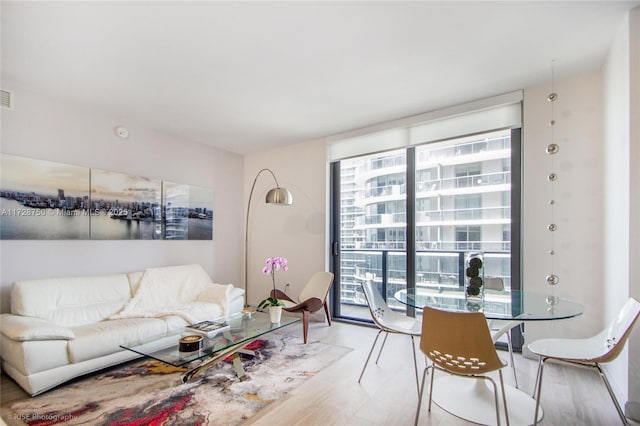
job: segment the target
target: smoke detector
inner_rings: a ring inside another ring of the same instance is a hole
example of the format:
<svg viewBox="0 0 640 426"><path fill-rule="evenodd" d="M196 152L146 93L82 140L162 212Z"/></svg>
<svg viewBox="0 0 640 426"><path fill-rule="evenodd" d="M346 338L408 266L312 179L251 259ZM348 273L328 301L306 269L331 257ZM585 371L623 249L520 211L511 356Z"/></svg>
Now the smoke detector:
<svg viewBox="0 0 640 426"><path fill-rule="evenodd" d="M123 139L125 139L129 137L129 132L125 127L121 126L118 126L114 128L114 131L117 136Z"/></svg>

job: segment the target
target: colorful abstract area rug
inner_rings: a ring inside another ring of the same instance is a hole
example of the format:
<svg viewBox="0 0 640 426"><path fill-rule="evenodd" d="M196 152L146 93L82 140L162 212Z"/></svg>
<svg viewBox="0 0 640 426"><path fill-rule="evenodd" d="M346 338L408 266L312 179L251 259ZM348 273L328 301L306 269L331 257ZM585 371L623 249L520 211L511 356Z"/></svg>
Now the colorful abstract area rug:
<svg viewBox="0 0 640 426"><path fill-rule="evenodd" d="M11 406L13 420L17 419L29 425L196 425L237 425L253 416L270 403L283 398L293 389L350 351L351 349L310 340L305 346L301 338L283 334L272 333L267 336L268 340L256 340L251 349L257 353L255 357L242 357L247 376L242 382L237 377L230 361L222 361L200 372L184 385L181 380L186 369L171 367L153 360L145 359L118 366L62 386L39 396L15 402Z"/></svg>

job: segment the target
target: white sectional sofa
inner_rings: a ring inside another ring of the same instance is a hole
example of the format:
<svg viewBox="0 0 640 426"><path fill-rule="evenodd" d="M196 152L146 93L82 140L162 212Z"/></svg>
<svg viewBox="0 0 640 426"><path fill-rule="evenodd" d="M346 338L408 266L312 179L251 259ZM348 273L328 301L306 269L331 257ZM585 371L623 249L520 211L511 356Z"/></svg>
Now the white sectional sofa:
<svg viewBox="0 0 640 426"><path fill-rule="evenodd" d="M213 284L201 265L182 265L116 275L42 279L15 282L11 289L11 313L0 315L0 354L3 371L10 376L29 394L36 395L78 376L139 357L136 353L123 349L118 345L144 345L161 348L176 343L176 336L189 322L207 319L218 319L240 312L244 305L244 290L230 285Z"/></svg>

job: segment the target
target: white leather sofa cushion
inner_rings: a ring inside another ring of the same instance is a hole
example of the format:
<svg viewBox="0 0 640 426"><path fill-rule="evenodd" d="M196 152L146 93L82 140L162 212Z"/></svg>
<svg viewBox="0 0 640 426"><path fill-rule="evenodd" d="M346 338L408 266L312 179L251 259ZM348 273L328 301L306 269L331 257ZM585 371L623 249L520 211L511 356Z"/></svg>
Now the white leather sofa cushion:
<svg viewBox="0 0 640 426"><path fill-rule="evenodd" d="M180 313L185 319L194 318L198 321L210 319L212 320L221 318L224 314L222 307L218 304L195 301L186 306L185 306L180 309Z"/></svg>
<svg viewBox="0 0 640 426"><path fill-rule="evenodd" d="M76 336L70 328L54 324L48 321L38 318L17 316L3 313L0 317L0 325L2 333L11 339L19 341L38 340L53 340L62 339L67 340L72 339Z"/></svg>
<svg viewBox="0 0 640 426"><path fill-rule="evenodd" d="M169 335L173 334L177 334L183 331L185 326L189 323L183 318L179 316L175 315L172 315L163 317L162 318L165 322L167 326L167 334Z"/></svg>
<svg viewBox="0 0 640 426"><path fill-rule="evenodd" d="M244 289L221 285L217 288L210 288L211 281L201 266L185 265L177 267L153 268L156 278L180 283L188 294L182 298L173 295L167 299L172 302L188 299L189 303L178 303L176 312L158 312L156 316L134 316L126 318L111 318L120 313L141 287L142 278L147 271L97 276L28 280L15 282L11 290L11 313L0 316L0 351L3 372L9 375L31 395L36 395L77 376L138 357L136 353L120 348L120 344L149 347L167 347L176 342L177 336L189 322L189 314L208 319L215 319L241 312L244 305ZM224 294L226 300L215 300Z"/></svg>
<svg viewBox="0 0 640 426"><path fill-rule="evenodd" d="M2 335L0 342L2 346L3 357L3 361L10 364L23 375L28 375L48 370L69 364L69 359L67 349L67 340L31 341L19 342Z"/></svg>
<svg viewBox="0 0 640 426"><path fill-rule="evenodd" d="M11 313L18 315L43 318L55 324L69 327L98 322L120 311L131 297L129 281L126 274L115 275L32 280L20 281L15 282L11 290Z"/></svg>
<svg viewBox="0 0 640 426"><path fill-rule="evenodd" d="M77 363L87 360L111 354L123 350L118 345L138 345L165 336L168 327L164 320L153 318L126 318L128 319L109 320L71 328L77 338L68 341L69 355L71 363Z"/></svg>
<svg viewBox="0 0 640 426"><path fill-rule="evenodd" d="M131 295L135 295L137 291L140 284L141 279L144 274L144 271L136 271L138 272L133 272L127 273L127 275L129 282L131 291Z"/></svg>

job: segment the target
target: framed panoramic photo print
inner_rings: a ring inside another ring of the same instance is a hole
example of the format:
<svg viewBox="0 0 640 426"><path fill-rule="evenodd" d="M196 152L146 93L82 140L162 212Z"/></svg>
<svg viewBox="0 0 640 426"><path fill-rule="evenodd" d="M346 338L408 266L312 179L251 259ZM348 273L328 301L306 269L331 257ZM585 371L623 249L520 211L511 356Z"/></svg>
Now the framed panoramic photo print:
<svg viewBox="0 0 640 426"><path fill-rule="evenodd" d="M88 239L90 227L89 196L89 168L70 165L60 163L1 154L0 161L0 239L31 239L46 240L69 239Z"/></svg>
<svg viewBox="0 0 640 426"><path fill-rule="evenodd" d="M141 240L162 239L162 223L161 206L162 184L161 180L96 169L91 169L91 239L126 239Z"/></svg>
<svg viewBox="0 0 640 426"><path fill-rule="evenodd" d="M174 240L213 240L213 190L192 185L174 183L164 181L163 186L163 199L165 214L165 239Z"/></svg>

